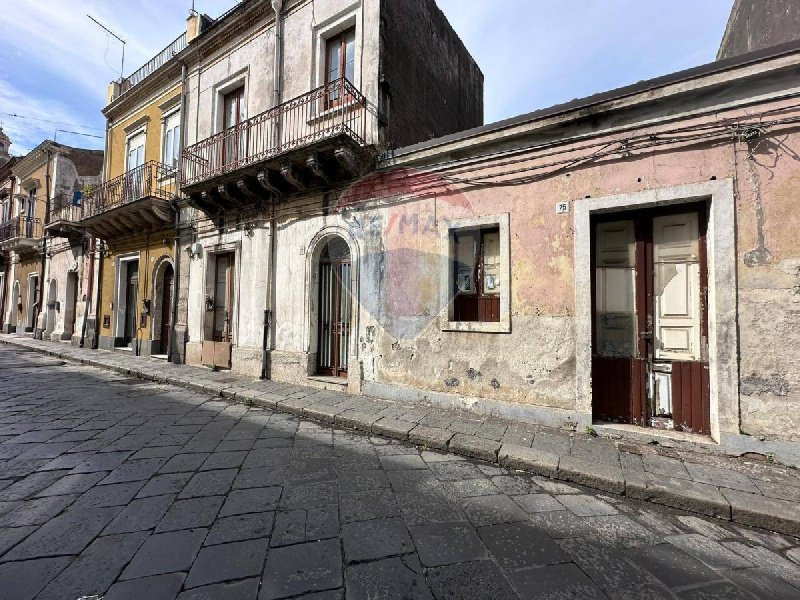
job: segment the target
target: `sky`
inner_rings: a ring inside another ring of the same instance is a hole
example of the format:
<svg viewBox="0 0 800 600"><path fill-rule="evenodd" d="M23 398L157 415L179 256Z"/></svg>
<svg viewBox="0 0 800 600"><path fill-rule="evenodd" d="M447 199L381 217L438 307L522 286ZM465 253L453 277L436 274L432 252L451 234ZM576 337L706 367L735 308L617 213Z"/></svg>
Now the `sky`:
<svg viewBox="0 0 800 600"><path fill-rule="evenodd" d="M500 0L436 0L484 72L485 82L485 119L487 123L713 61L731 8L731 0ZM12 154L23 155L46 138L76 146L102 148L104 120L100 111L105 104L108 82L119 77L122 46L86 16L93 16L126 41L124 72L127 76L182 33L192 0L0 0L0 29L3 39L0 49L0 120L12 141ZM235 4L236 0L195 0L196 9L215 18Z"/></svg>

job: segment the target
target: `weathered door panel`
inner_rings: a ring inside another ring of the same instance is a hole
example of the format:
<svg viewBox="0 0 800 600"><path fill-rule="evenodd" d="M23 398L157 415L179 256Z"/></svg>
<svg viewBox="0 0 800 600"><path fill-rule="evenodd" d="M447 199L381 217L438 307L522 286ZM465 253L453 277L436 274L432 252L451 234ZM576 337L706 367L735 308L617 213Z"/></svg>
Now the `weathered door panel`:
<svg viewBox="0 0 800 600"><path fill-rule="evenodd" d="M695 433L710 434L709 393L709 369L707 363L697 362L685 362L673 361L672 366L672 417L676 429Z"/></svg>

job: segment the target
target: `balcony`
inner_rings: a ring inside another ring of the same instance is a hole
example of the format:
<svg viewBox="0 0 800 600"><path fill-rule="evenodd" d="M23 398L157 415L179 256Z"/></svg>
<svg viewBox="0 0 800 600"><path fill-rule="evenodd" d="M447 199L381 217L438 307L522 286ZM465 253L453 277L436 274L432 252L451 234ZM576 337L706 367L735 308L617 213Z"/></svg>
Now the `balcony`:
<svg viewBox="0 0 800 600"><path fill-rule="evenodd" d="M185 149L181 160L181 189L189 196L191 204L213 218L229 209L240 210L250 205L350 179L361 175L375 157L368 144L368 128L371 122L366 99L354 85L345 79L340 79L279 105Z"/></svg>
<svg viewBox="0 0 800 600"><path fill-rule="evenodd" d="M177 171L173 168L155 161L150 161L115 178L106 182L84 196L81 207L82 212L79 224L87 231L108 241L137 234L160 230L172 226L174 221L174 211L171 202L175 198Z"/></svg>
<svg viewBox="0 0 800 600"><path fill-rule="evenodd" d="M55 197L52 202L49 221L44 228L46 234L55 237L65 237L72 240L80 238L83 232L83 227L79 224L83 215L82 206L74 204L72 195L63 194Z"/></svg>
<svg viewBox="0 0 800 600"><path fill-rule="evenodd" d="M18 216L11 219L0 224L0 249L20 252L33 249L40 244L42 233L42 225L40 219L22 216Z"/></svg>

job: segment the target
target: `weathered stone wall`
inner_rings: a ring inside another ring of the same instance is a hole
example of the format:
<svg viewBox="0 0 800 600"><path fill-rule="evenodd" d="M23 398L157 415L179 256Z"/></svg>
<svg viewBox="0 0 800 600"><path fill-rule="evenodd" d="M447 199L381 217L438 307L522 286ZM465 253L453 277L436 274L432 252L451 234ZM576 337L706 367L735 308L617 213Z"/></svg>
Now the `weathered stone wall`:
<svg viewBox="0 0 800 600"><path fill-rule="evenodd" d="M717 58L722 59L800 39L800 5L794 0L735 0Z"/></svg>

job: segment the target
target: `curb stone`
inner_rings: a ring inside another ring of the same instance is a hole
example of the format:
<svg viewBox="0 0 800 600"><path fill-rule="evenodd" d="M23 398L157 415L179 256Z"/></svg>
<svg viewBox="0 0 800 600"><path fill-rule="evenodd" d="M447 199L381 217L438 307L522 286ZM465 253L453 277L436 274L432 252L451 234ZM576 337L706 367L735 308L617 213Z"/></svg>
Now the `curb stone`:
<svg viewBox="0 0 800 600"><path fill-rule="evenodd" d="M716 486L689 480L653 475L647 472L623 471L618 464L595 462L516 444L486 439L419 424L352 407L339 409L323 402L318 403L302 398L289 398L269 392L205 380L181 379L177 373L168 375L135 368L128 368L93 358L79 357L65 351L46 349L15 340L0 339L2 344L31 350L47 356L144 380L173 385L197 392L215 395L229 402L246 403L297 416L353 429L495 463L507 468L526 471L535 474L682 510L795 536L800 535L800 506L790 501Z"/></svg>

